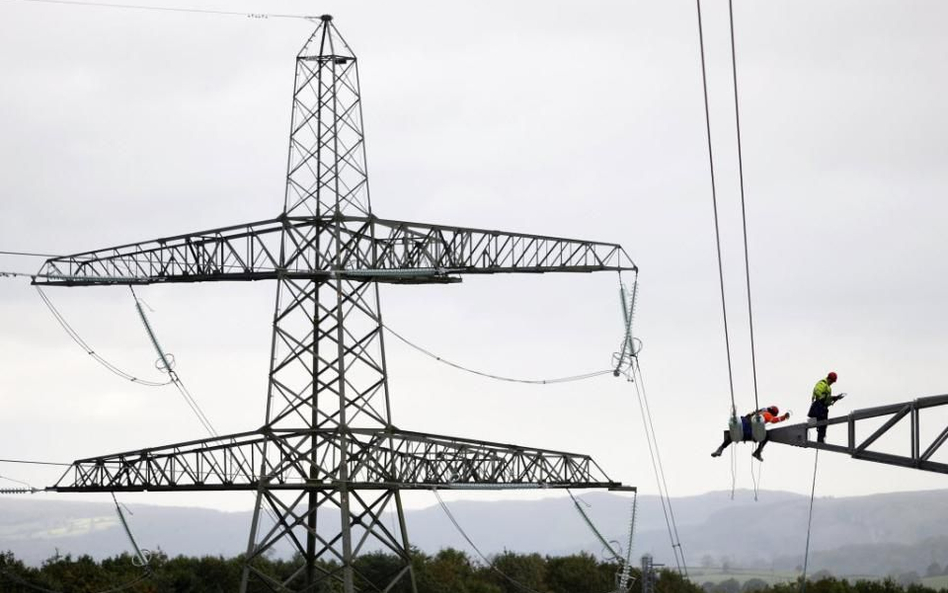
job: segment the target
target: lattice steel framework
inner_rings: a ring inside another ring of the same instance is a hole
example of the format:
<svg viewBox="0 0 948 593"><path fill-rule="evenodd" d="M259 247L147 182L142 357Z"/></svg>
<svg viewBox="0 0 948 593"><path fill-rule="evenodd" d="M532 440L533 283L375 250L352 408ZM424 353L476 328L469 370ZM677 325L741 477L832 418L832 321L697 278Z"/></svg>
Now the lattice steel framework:
<svg viewBox="0 0 948 593"><path fill-rule="evenodd" d="M768 430L769 441L801 447L818 449L847 454L856 459L940 473L948 474L948 462L933 459L948 439L948 426L943 427L931 441L923 441L921 435L922 414L924 410L948 406L948 394L921 398L906 402L856 410L845 416L812 423L802 423ZM902 453L892 453L874 448L880 438L896 428L904 419L908 419L908 438L903 443ZM821 425L825 426L846 424L846 437L844 445L818 442L808 439L808 430ZM868 425L870 420L885 418L884 423L864 437L857 437L857 426ZM934 420L935 427L941 427L944 421Z"/></svg>
<svg viewBox="0 0 948 593"><path fill-rule="evenodd" d="M432 283L460 281L462 274L619 271L636 269L620 245L524 234L385 220L372 215L367 177L357 59L326 15L297 57L284 211L275 219L49 259L34 282L62 286L275 279L277 288L265 423L260 430L75 461L52 491L71 492L170 490L250 490L257 496L242 590L257 581L276 591L318 591L328 581L340 582L344 591L387 590L407 579L415 589L400 493L403 489L510 487L619 487L588 456L398 430L392 423L377 283ZM358 573L354 561L362 551L382 548L400 559L399 567L380 584ZM257 561L276 546L289 546L302 559L295 573L278 582L257 569ZM327 508L338 512L338 521L317 520ZM388 526L382 519L387 511L398 520Z"/></svg>

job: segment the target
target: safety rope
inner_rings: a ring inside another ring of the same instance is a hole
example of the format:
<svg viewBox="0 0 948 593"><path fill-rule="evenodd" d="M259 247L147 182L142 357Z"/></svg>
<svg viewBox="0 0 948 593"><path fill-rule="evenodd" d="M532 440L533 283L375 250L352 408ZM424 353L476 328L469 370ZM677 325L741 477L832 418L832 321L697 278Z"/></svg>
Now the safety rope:
<svg viewBox="0 0 948 593"><path fill-rule="evenodd" d="M437 489L431 489L437 499L441 508L457 530L488 567L496 572L516 587L528 593L540 593L511 577L498 568L492 561L487 558L476 545L460 525L440 495Z"/></svg>
<svg viewBox="0 0 948 593"><path fill-rule="evenodd" d="M613 369L607 369L569 376L544 379L528 379L503 376L473 369L446 359L412 342L385 324L380 325L398 339L410 347L441 363L465 372L483 377L506 382L541 385L571 382L579 381L614 373Z"/></svg>
<svg viewBox="0 0 948 593"><path fill-rule="evenodd" d="M729 14L731 49L734 99L737 145L739 172L743 239L748 316L752 365L755 402L755 410L759 410L758 388L753 320L751 283L750 279L749 256L745 199L742 151L737 71L733 11L733 0L729 0Z"/></svg>
<svg viewBox="0 0 948 593"><path fill-rule="evenodd" d="M708 84L707 79L701 4L701 0L696 0L697 6L697 12L704 104L710 173L711 187L717 255L722 314L723 321L732 416L736 416L736 409L732 359L730 345L723 270L723 262L720 233L719 217L717 199L713 151L711 137Z"/></svg>
<svg viewBox="0 0 948 593"><path fill-rule="evenodd" d="M804 559L803 571L801 579L801 593L805 593L806 589L806 579L808 564L808 558L812 521L816 481L818 465L819 449L815 449L815 453L814 464L808 515L807 530Z"/></svg>
<svg viewBox="0 0 948 593"><path fill-rule="evenodd" d="M126 372L110 362L97 353L78 333L67 321L40 287L36 286L35 288L46 306L59 324L73 341L78 345L91 357L102 366L114 374L122 378L134 383L150 387L159 387L167 385L172 381L161 382L157 382L141 379Z"/></svg>
<svg viewBox="0 0 948 593"><path fill-rule="evenodd" d="M753 485L754 501L758 502L759 489L762 473L763 464L760 462L757 463L757 472L755 476L755 459L751 457L751 463L750 474Z"/></svg>

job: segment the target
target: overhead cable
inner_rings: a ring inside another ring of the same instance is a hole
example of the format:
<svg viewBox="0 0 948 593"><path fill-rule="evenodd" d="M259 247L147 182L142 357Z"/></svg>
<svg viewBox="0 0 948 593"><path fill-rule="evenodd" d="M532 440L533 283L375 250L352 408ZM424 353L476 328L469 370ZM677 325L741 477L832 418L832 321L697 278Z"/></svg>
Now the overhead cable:
<svg viewBox="0 0 948 593"><path fill-rule="evenodd" d="M119 368L95 352L95 350L86 342L82 338L72 326L65 319L42 289L38 285L35 288L43 301L56 320L74 342L78 345L90 356L97 362L114 374L133 383L151 387L160 387L168 384L172 381L158 382L144 380L130 374Z"/></svg>
<svg viewBox="0 0 948 593"><path fill-rule="evenodd" d="M538 593L537 591L509 576L501 570L491 561L481 551L462 528L443 500L437 489L432 489L442 509L457 530L473 549L487 566L499 574L505 579L516 587L528 593Z"/></svg>
<svg viewBox="0 0 948 593"><path fill-rule="evenodd" d="M0 459L0 463L9 463L26 464L39 465L62 466L71 466L72 464L68 463L64 463L41 461L22 460L10 459Z"/></svg>
<svg viewBox="0 0 948 593"><path fill-rule="evenodd" d="M637 358L635 358L627 376L634 386L640 409L650 457L658 488L664 516L677 567L679 573L687 578L687 568L668 489L658 443L653 424L641 369Z"/></svg>
<svg viewBox="0 0 948 593"><path fill-rule="evenodd" d="M85 0L4 0L10 2L24 2L85 7L111 8L180 13L188 13L223 16L237 16L254 19L291 19L310 20L318 17L296 14L262 13L179 7L167 7L159 6L101 2Z"/></svg>
<svg viewBox="0 0 948 593"><path fill-rule="evenodd" d="M44 253L28 252L14 251L0 250L0 255L19 256L29 257L52 258L57 258L62 256Z"/></svg>
<svg viewBox="0 0 948 593"><path fill-rule="evenodd" d="M613 369L608 369L570 376L545 379L532 379L516 378L497 375L473 369L445 359L438 355L410 341L387 325L382 323L382 327L401 341L412 348L444 364L465 372L483 377L501 381L525 384L550 384L571 382L584 380L607 374L613 373Z"/></svg>

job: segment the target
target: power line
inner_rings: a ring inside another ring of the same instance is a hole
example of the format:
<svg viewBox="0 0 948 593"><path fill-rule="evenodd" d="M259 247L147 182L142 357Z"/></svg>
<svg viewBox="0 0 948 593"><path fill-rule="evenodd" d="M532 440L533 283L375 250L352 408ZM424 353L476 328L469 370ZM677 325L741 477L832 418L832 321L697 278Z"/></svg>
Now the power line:
<svg viewBox="0 0 948 593"><path fill-rule="evenodd" d="M151 387L159 387L167 385L172 381L160 382L149 381L141 379L126 372L116 366L95 352L87 342L85 342L75 329L70 325L41 288L37 285L35 288L46 306L59 324L66 332L69 337L97 362L114 374L133 383Z"/></svg>
<svg viewBox="0 0 948 593"><path fill-rule="evenodd" d="M458 531L488 567L495 571L512 584L518 588L529 593L539 593L533 589L511 577L502 571L491 561L480 550L460 525L443 500L437 489L431 490L435 495L443 511Z"/></svg>
<svg viewBox="0 0 948 593"><path fill-rule="evenodd" d="M670 496L668 492L667 483L660 454L659 446L653 423L642 374L638 359L634 357L633 364L629 369L630 379L634 386L640 409L649 452L660 496L664 516L679 573L687 578L687 568L674 514Z"/></svg>
<svg viewBox="0 0 948 593"><path fill-rule="evenodd" d="M73 464L67 463L62 463L42 461L21 460L11 459L0 459L0 463L12 463L23 464L40 465L59 466L68 467Z"/></svg>
<svg viewBox="0 0 948 593"><path fill-rule="evenodd" d="M238 16L255 19L267 19L274 18L307 20L319 17L295 14L261 13L178 7L165 7L149 5L141 5L117 3L110 3L82 0L4 0L8 2L19 2L63 5L81 7L92 7L166 12L199 14L223 16Z"/></svg>
<svg viewBox="0 0 948 593"><path fill-rule="evenodd" d="M0 255L22 256L27 257L55 258L61 257L62 256L44 253L28 252L14 251L0 250Z"/></svg>
<svg viewBox="0 0 948 593"><path fill-rule="evenodd" d="M414 349L437 361L462 371L484 377L501 381L525 384L552 384L579 381L613 373L613 369L608 369L570 376L545 379L530 379L516 378L497 375L473 369L448 360L410 341L387 325L380 325L402 342Z"/></svg>

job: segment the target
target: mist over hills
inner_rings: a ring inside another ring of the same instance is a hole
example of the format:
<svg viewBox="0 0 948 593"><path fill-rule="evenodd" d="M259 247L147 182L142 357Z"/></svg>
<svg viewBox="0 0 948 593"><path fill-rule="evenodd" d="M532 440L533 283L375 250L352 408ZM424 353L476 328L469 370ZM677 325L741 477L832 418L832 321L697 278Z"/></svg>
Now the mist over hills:
<svg viewBox="0 0 948 593"><path fill-rule="evenodd" d="M817 498L814 509L810 562L811 572L825 569L837 575L883 575L914 571L923 573L932 562L948 564L948 491L940 490L837 498ZM793 571L802 561L806 535L808 497L780 491L760 491L756 503L751 491L738 491L732 501L728 491L671 499L686 562L692 566L728 564L734 566ZM38 564L55 554L89 554L97 558L118 554L130 548L112 504L0 497L0 550L10 550L29 564ZM602 557L603 549L567 496L533 501L460 501L448 504L453 514L475 544L487 555L507 550L560 556L583 550ZM227 513L208 509L135 505L129 520L139 545L174 555L237 555L246 549L250 512ZM444 547L454 547L475 555L438 505L405 513L412 544L430 554ZM642 495L639 502L633 557L649 551L658 562L675 566L662 506L658 497ZM627 541L631 497L595 492L580 497L587 515L608 540Z"/></svg>

